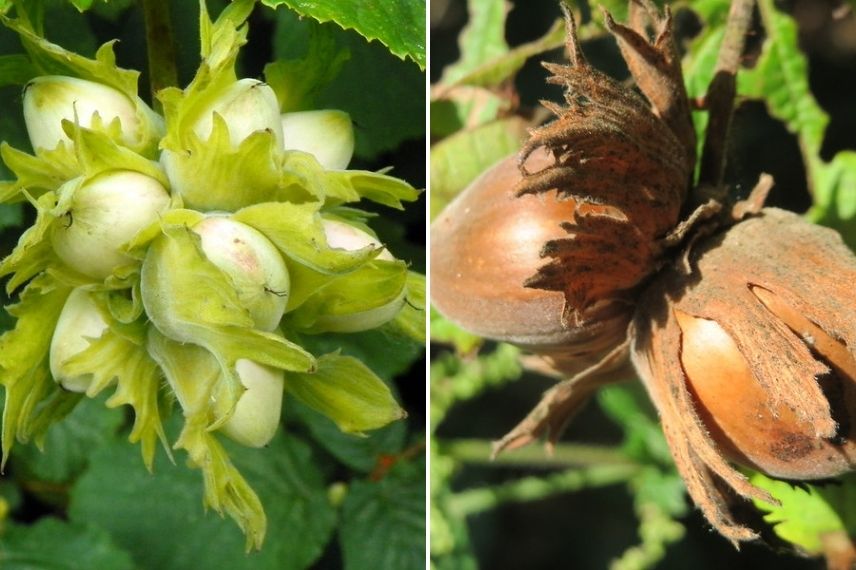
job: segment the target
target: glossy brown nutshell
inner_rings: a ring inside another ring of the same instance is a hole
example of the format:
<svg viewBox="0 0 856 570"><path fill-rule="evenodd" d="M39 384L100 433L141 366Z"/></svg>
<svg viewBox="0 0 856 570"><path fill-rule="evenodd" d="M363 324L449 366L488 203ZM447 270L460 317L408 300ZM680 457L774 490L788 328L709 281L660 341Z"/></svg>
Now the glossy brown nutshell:
<svg viewBox="0 0 856 570"><path fill-rule="evenodd" d="M459 195L432 225L432 299L437 309L451 320L486 337L509 341L546 354L558 348L575 356L601 354L623 341L636 286L657 267L661 250L658 240L677 223L694 159L695 140L671 31L671 17L646 12L658 34L653 43L644 38L644 18L636 22L638 32L606 19L644 96L590 67L579 49L573 18L566 12L571 66L544 64L553 74L550 81L565 86L567 108L544 102L559 118L534 131L515 162L511 157L490 169Z"/></svg>
<svg viewBox="0 0 856 570"><path fill-rule="evenodd" d="M431 227L432 301L439 311L469 330L485 337L511 342L542 353L550 353L561 348L568 358L578 359L589 354L588 364L592 364L624 338L630 315L626 307L604 306L596 318L584 326L568 327L562 322L563 293L525 287L524 282L542 265L541 250L543 245L566 234L560 225L573 217L577 209L574 200L559 200L555 192L517 197L514 187L521 179L516 157L512 155L487 171L441 213ZM530 156L528 163L539 168L552 160L545 151L539 150ZM586 204L580 208L590 210L598 207ZM575 366L586 367L576 360Z"/></svg>
<svg viewBox="0 0 856 570"><path fill-rule="evenodd" d="M775 503L766 492L751 485L727 460L751 467L775 477L805 480L832 477L856 467L856 314L852 298L852 284L856 278L856 258L834 231L814 226L793 213L766 207L760 213L695 244L688 256L689 267L677 265L664 271L640 299L632 330L632 359L660 414L664 432L688 491L711 523L726 537L736 541L754 538L756 533L735 521L728 507L730 493Z"/></svg>

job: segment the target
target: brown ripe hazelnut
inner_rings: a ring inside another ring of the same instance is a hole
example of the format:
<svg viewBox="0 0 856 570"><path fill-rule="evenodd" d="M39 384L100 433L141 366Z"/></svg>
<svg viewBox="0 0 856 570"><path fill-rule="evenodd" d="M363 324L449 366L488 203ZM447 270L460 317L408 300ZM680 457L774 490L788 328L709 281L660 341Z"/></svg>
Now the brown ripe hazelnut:
<svg viewBox="0 0 856 570"><path fill-rule="evenodd" d="M565 326L562 319L564 300L563 293L525 287L525 281L542 265L541 250L544 244L564 234L562 224L574 216L577 204L571 199L559 199L555 192L517 197L514 189L521 177L516 158L512 156L501 161L478 178L448 206L431 225L432 301L437 310L461 326L484 337L511 342L535 351L550 351L554 347L586 346L596 338L595 352L612 347L623 339L630 313L626 306L606 305L590 324L575 328ZM528 163L537 168L552 160L545 151L537 151L530 156ZM589 210L597 207L586 205Z"/></svg>
<svg viewBox="0 0 856 570"><path fill-rule="evenodd" d="M649 43L643 17L632 29L616 24L607 13L607 25L617 39L642 95L592 68L585 60L577 40L574 20L565 8L570 66L543 64L553 75L548 81L566 86L565 107L543 102L558 117L554 122L533 130L516 161L511 157L497 164L464 190L431 225L431 288L433 305L447 318L482 336L512 342L549 357L562 373L570 375L596 363L626 338L626 330L639 284L660 265L661 240L677 222L693 166L696 143L668 15L650 14L657 40Z"/></svg>
<svg viewBox="0 0 856 570"><path fill-rule="evenodd" d="M856 467L856 312L852 299L852 283L856 282L856 258L834 231L811 224L795 214L766 207L761 212L709 237L696 240L686 256L688 267L666 267L640 299L632 328L632 360L657 408L669 446L692 498L718 532L735 542L755 538L755 532L736 521L729 508L732 494L775 503L768 493L750 484L728 461L752 467L774 477L809 480L839 475Z"/></svg>

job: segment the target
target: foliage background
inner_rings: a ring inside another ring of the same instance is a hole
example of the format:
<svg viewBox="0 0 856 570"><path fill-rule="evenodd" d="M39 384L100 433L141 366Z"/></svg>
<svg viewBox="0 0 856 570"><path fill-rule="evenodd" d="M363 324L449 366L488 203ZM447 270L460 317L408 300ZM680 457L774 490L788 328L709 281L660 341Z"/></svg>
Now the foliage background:
<svg viewBox="0 0 856 570"><path fill-rule="evenodd" d="M711 568L823 568L823 560L803 558L760 545L745 544L739 552L714 532L684 498L682 481L676 476L649 401L637 381L604 390L571 424L552 459L534 446L489 462L490 445L523 418L553 381L520 370L513 347L486 343L477 354L480 342L433 314L431 354L432 504L431 550L434 568ZM769 67L746 73L739 83L740 102L733 121L726 179L738 193L752 188L760 172L771 172L777 182L768 204L803 212L842 231L852 248L856 245L856 166L852 158L856 145L856 25L852 2L794 0L785 2L760 2L776 15L776 32L766 39L759 21L748 39L746 65L766 62ZM561 88L546 85L538 60L563 61L561 32L552 27L559 14L556 0L497 1L489 0L434 0L431 5L432 154L431 158L432 216L483 169L516 149L541 99L560 101ZM684 68L691 96L704 95L729 2L720 0L670 2L687 57ZM622 17L627 2L572 2L583 11L583 49L593 65L620 79L628 76L614 41L604 36L597 7L600 3ZM835 511L836 524L852 527L852 480L818 487ZM803 491L793 490L797 507L788 514L802 533L811 534L810 510ZM765 38L781 60L762 55ZM528 56L510 87L504 80ZM696 114L697 126L703 127L704 116Z"/></svg>
<svg viewBox="0 0 856 570"><path fill-rule="evenodd" d="M260 496L268 514L269 531L261 552L244 554L244 538L233 522L202 511L200 472L187 469L180 453L172 466L161 449L152 476L143 468L138 449L127 442L130 424L124 409L107 410L102 402L85 400L67 419L50 430L44 454L31 446L17 446L0 481L0 568L12 570L55 568L90 570L228 568L232 569L351 568L425 568L425 362L421 346L373 332L347 335L325 335L300 339L310 350L329 351L338 348L361 359L393 386L410 417L362 438L342 435L329 420L286 398L282 429L267 449L253 450L226 442L230 455ZM425 143L424 0L400 0L386 4L392 11L378 30L376 21L352 21L348 10L333 3L292 0L257 6L250 19L249 41L239 61L239 77L261 77L263 66L274 59L304 56L309 33L327 34L352 54L338 78L318 95L317 106L345 109L356 122L356 155L351 167L375 170L393 165L392 173L419 188L425 188ZM74 0L76 7L92 8L82 14L66 0L46 0L46 37L62 46L91 57L99 44L119 37L116 53L119 66L141 70L140 95L149 102L142 10L132 0ZM413 270L425 273L425 197L402 212L375 207L380 216L371 225L397 256L411 262ZM159 5L171 11L176 36L179 80L182 87L192 78L199 61L198 2L170 0ZM17 148L30 151L23 120L20 86L9 85L0 63L0 138ZM0 255L8 254L32 216L29 208L3 205L0 209ZM14 33L0 28L0 57L22 51ZM389 47L340 26L335 21L382 39ZM225 0L213 0L207 4L213 17L226 5ZM8 329L12 320L2 311L0 330ZM180 425L174 422L166 427L173 441ZM7 180L11 173L0 164L0 176ZM301 18L288 5L311 17Z"/></svg>

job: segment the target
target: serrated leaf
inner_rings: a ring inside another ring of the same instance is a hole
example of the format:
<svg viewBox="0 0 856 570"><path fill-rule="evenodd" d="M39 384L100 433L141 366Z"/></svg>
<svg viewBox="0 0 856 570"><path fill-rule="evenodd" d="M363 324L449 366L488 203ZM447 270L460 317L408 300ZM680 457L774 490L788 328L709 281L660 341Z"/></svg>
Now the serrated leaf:
<svg viewBox="0 0 856 570"><path fill-rule="evenodd" d="M396 149L403 141L423 136L425 124L425 74L416 67L393 56L380 44L369 42L352 31L346 31L331 23L318 25L306 19L298 19L290 12L281 10L277 19L274 40L274 54L278 60L291 61L307 57L306 46L313 34L322 34L313 28L322 28L324 36L335 39L337 49L351 54L338 73L312 97L317 108L340 109L349 114L355 126L355 153L357 157L372 160L382 153ZM298 90L302 89L302 82L297 85ZM335 60L324 66L333 65Z"/></svg>
<svg viewBox="0 0 856 570"><path fill-rule="evenodd" d="M30 526L14 524L9 526L0 537L0 566L5 570L33 570L42 569L83 570L97 569L102 570L133 570L134 565L130 555L115 544L104 530L89 525L63 522L55 518L44 518Z"/></svg>
<svg viewBox="0 0 856 570"><path fill-rule="evenodd" d="M137 452L130 446L120 443L105 447L93 456L91 466L73 490L70 516L73 521L95 524L109 532L115 541L133 555L136 567L164 570L196 570L200 568L228 568L232 570L272 570L308 568L320 555L331 536L335 525L335 513L328 502L323 480L308 446L297 437L280 434L264 449L249 449L229 444L228 452L259 494L267 509L269 519L269 538L260 553L244 554L244 538L232 524L201 508L202 497L198 474L188 470L182 465L171 465L162 454L157 461L158 467L153 475L140 468Z"/></svg>
<svg viewBox="0 0 856 570"><path fill-rule="evenodd" d="M495 120L503 113L507 114L512 110L514 103L509 95L496 93L491 90L479 87L460 86L449 89L442 89L442 97L432 98L430 105L430 111L431 123L430 128L432 137L442 138L464 129L472 129Z"/></svg>
<svg viewBox="0 0 856 570"><path fill-rule="evenodd" d="M155 363L148 354L143 339L134 342L110 329L98 339L91 342L90 346L64 363L65 373L73 377L91 374L92 381L86 395L93 397L115 382L117 387L105 404L112 408L128 404L134 410L135 420L129 439L132 443L140 442L143 459L147 469L152 470L157 440L161 441L167 451L169 447L162 425L159 392L162 377ZM146 335L142 325L137 325L140 337Z"/></svg>
<svg viewBox="0 0 856 570"><path fill-rule="evenodd" d="M352 271L377 255L378 251L370 247L352 251L329 248L320 214L320 203L314 202L299 204L283 202L281 203L262 203L244 208L235 213L232 219L251 226L263 234L284 254L290 258L319 272L334 274L345 273Z"/></svg>
<svg viewBox="0 0 856 570"><path fill-rule="evenodd" d="M386 45L390 52L402 59L409 57L424 70L426 65L425 45L426 41L425 24L426 4L425 0L392 0L355 3L343 3L337 0L262 0L265 5L275 8L283 4L301 15L310 17L322 23L332 21L345 29L353 29L368 40L377 40Z"/></svg>
<svg viewBox="0 0 856 570"><path fill-rule="evenodd" d="M823 553L823 537L828 534L843 532L853 536L856 529L856 480L851 476L846 478L838 485L823 488L805 484L798 486L782 481L773 480L757 472L751 478L752 484L770 492L772 496L782 503L779 507L755 500L756 507L767 513L764 517L767 522L773 524L776 534L785 540L798 546L810 554L817 555Z"/></svg>
<svg viewBox="0 0 856 570"><path fill-rule="evenodd" d="M517 151L527 136L526 123L517 117L492 122L470 130L462 131L443 140L432 147L430 156L431 180L431 216L432 220L462 190L488 168L503 158Z"/></svg>
<svg viewBox="0 0 856 570"><path fill-rule="evenodd" d="M381 481L357 481L352 484L342 509L342 519L340 537L346 569L385 568L400 570L421 570L426 567L425 554L425 462L423 458L415 461L400 461Z"/></svg>

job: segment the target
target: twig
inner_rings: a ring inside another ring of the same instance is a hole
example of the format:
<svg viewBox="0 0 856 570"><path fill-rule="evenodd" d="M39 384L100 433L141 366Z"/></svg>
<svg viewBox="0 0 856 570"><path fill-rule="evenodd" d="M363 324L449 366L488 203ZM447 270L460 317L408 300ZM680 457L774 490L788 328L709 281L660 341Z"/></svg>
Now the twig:
<svg viewBox="0 0 856 570"><path fill-rule="evenodd" d="M437 444L444 455L463 462L490 464L496 466L500 465L519 466L525 465L548 468L594 465L626 465L634 463L617 447L571 444L557 444L551 456L546 454L539 447L526 447L510 451L491 460L492 442L473 439L457 439L455 440L439 440Z"/></svg>
<svg viewBox="0 0 856 570"><path fill-rule="evenodd" d="M149 80L153 105L156 111L161 111L160 104L156 97L156 93L166 87L178 85L174 37L169 4L166 0L140 0L145 22Z"/></svg>
<svg viewBox="0 0 856 570"><path fill-rule="evenodd" d="M722 45L720 49L714 77L709 86L706 98L709 120L702 155L699 186L710 185L718 186L722 182L725 158L725 148L732 115L736 89L736 76L745 43L745 38L751 24L755 0L734 0L730 8Z"/></svg>
<svg viewBox="0 0 856 570"><path fill-rule="evenodd" d="M495 508L508 502L526 502L540 499L561 493L572 492L587 488L594 488L607 486L628 481L638 474L641 468L637 465L600 465L581 469L565 471L548 477L539 476L525 477L508 483L492 486L465 490L454 494L449 500L448 505L449 511L461 518Z"/></svg>

